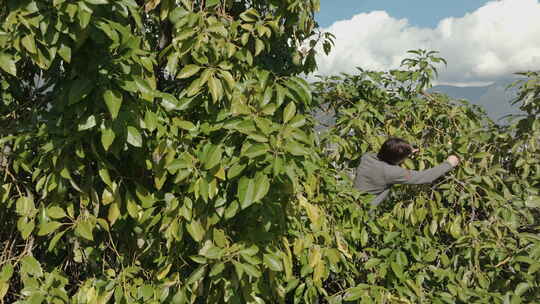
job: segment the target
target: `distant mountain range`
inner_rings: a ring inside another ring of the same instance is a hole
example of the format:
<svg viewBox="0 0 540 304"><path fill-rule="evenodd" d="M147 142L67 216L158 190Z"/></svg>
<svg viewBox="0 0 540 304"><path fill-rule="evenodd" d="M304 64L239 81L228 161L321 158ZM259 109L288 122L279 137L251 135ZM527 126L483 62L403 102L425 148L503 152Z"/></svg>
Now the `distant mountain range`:
<svg viewBox="0 0 540 304"><path fill-rule="evenodd" d="M479 86L463 87L444 85L434 86L431 91L445 94L455 99L464 99L473 104L478 105L483 107L490 118L497 122L502 123L501 118L509 114L519 114L521 112L517 106L511 106L510 101L516 96L516 88L508 89L506 88L515 80L500 80L490 85L484 86Z"/></svg>

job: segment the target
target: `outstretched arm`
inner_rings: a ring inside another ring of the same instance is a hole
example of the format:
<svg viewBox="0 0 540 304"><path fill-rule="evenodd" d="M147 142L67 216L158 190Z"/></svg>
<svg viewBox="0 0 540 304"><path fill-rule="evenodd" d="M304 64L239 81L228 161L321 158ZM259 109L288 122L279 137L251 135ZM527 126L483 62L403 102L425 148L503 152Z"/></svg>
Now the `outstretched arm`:
<svg viewBox="0 0 540 304"><path fill-rule="evenodd" d="M398 166L393 166L388 168L386 174L387 184L426 184L431 183L441 176L449 171L459 163L458 158L454 156L450 156L446 161L439 165L435 167L425 170L421 171L407 170Z"/></svg>

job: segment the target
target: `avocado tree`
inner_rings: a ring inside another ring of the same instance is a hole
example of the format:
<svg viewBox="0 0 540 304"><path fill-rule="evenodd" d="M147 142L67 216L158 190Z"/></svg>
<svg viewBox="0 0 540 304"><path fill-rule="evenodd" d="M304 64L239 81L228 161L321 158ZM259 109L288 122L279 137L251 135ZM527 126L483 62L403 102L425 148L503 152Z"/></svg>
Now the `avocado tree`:
<svg viewBox="0 0 540 304"><path fill-rule="evenodd" d="M426 92L436 71L435 65L444 61L436 52L411 51L412 58L404 60L401 68L385 72L359 70L357 75L323 77L314 87L314 95L323 112L334 113L336 123L323 131L321 145L329 159L329 170L353 174L362 153L376 151L388 136L403 137L420 148L420 154L404 163L410 169L422 170L439 164L450 154L457 154L462 160L458 167L432 185L416 186L395 186L391 197L376 210L370 210L365 201L336 196L335 203L324 205L326 213L332 215L333 228L343 236L352 262L343 265L352 276L334 279L331 301L338 304L343 301L414 303L528 303L539 301L540 239L538 235L538 220L540 201L538 194L538 80L536 72L527 74L528 78L521 82L521 93L516 101L528 115L512 126L503 127L495 125L481 109L462 101L454 101L445 96ZM351 187L349 175L342 180Z"/></svg>
<svg viewBox="0 0 540 304"><path fill-rule="evenodd" d="M295 74L315 70L315 42L331 43L318 31L312 15L319 8L318 0L302 1L136 0L7 0L0 7L0 107L3 157L0 215L7 228L2 233L0 300L21 303L173 303L216 302L241 303L285 301L287 279L294 277L288 241L288 217L302 207L297 203L311 165L313 138L306 112L313 106L309 85ZM299 48L307 43L312 48Z"/></svg>

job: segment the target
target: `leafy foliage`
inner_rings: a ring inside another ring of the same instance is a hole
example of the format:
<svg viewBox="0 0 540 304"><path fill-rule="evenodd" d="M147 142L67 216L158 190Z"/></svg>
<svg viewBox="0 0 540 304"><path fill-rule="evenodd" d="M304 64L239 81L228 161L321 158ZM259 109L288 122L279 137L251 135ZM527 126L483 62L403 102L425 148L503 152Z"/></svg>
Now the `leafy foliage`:
<svg viewBox="0 0 540 304"><path fill-rule="evenodd" d="M421 302L537 302L540 247L538 228L538 83L533 72L519 100L529 115L510 128L493 125L478 108L455 104L446 97L422 93L437 72L432 64L443 61L432 52L415 51L402 69L386 73L363 71L357 76L330 77L312 87L297 75L315 70L315 48L319 39L328 52L332 37L318 32L313 16L319 1L260 1L88 0L66 1L10 0L0 7L0 104L3 183L0 189L1 219L7 228L1 232L0 300L11 303L210 303ZM424 146L422 155L406 165L421 169L441 161L452 148L466 160L460 169L434 187L399 188L391 202L379 210L368 210L363 195L354 190L346 171L355 167L362 152L375 149L387 134L403 136ZM336 113L337 123L323 134L315 134L312 112L319 108Z"/></svg>
<svg viewBox="0 0 540 304"><path fill-rule="evenodd" d="M419 186L395 186L393 198L378 210L371 211L364 205L359 208L342 200L328 206L326 213L336 215L334 229L342 234L355 263L349 264L347 270L355 275L349 289L342 289L331 298L335 303L360 299L362 303L391 301L441 303L469 302L488 303L526 303L538 301L538 257L540 246L538 235L538 152L538 111L529 103L538 91L538 82L532 77L523 82L520 97L515 101L523 104L523 110L529 109L529 115L510 127L496 126L481 109L462 102L451 101L446 96L429 94L424 91L434 73L433 63L443 62L434 52L413 51L414 57L403 62L403 69L386 72L361 71L358 75L333 76L321 79L316 85L315 95L324 112L335 113L336 124L324 132L323 145L330 147L328 154L330 164L336 172L352 172L363 153L376 150L388 136L400 136L417 145L422 152L416 157L406 161L405 166L419 170L439 164L451 153L457 154L463 159L459 167L433 185Z"/></svg>

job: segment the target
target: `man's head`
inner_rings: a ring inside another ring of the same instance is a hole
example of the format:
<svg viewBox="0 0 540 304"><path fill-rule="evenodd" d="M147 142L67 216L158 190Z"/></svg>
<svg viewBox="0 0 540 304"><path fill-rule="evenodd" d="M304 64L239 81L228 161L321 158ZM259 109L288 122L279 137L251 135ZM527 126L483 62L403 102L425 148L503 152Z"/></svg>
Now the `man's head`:
<svg viewBox="0 0 540 304"><path fill-rule="evenodd" d="M378 154L378 157L380 160L393 165L397 165L404 161L413 151L413 147L406 141L400 138L390 138L384 142Z"/></svg>

